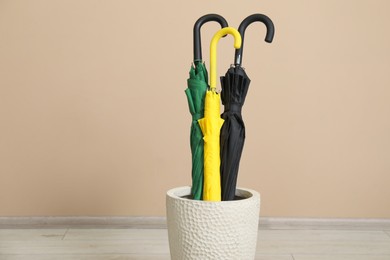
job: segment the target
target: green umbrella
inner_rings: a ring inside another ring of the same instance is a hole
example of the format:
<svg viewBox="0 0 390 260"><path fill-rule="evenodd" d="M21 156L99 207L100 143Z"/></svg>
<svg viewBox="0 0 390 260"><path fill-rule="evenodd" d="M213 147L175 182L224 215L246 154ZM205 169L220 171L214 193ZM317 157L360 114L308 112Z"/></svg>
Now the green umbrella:
<svg viewBox="0 0 390 260"><path fill-rule="evenodd" d="M197 20L194 26L194 63L190 70L187 82L188 87L185 91L188 100L189 108L192 117L192 121L190 139L190 143L192 155L192 187L191 192L193 199L201 200L202 198L204 167L204 145L202 132L197 121L204 117L204 102L205 96L208 86L208 74L202 59L201 50L201 44L200 29L203 24L210 21L216 21L223 27L227 27L228 25L226 21L222 16L215 14L209 14L204 16L203 16Z"/></svg>

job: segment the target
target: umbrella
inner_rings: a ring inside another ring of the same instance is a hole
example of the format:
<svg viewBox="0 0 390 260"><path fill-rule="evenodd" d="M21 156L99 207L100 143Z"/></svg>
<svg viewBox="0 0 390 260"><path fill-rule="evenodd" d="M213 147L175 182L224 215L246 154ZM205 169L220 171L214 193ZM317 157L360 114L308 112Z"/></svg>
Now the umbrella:
<svg viewBox="0 0 390 260"><path fill-rule="evenodd" d="M216 49L219 39L226 34L232 34L234 38L234 46L237 50L241 45L241 38L239 33L236 29L229 27L220 30L213 36L210 46L210 89L206 92L204 114L204 118L198 120L200 126L203 134L204 146L204 175L203 200L214 201L221 201L220 167L220 131L223 121L220 116L220 96L216 89Z"/></svg>
<svg viewBox="0 0 390 260"><path fill-rule="evenodd" d="M245 126L241 114L241 110L245 100L250 82L249 78L241 66L245 30L248 25L256 21L262 22L267 26L266 42L272 42L274 34L274 27L272 22L267 16L260 14L253 14L242 21L238 29L242 38L242 44L240 49L236 50L235 55L235 66L232 66L221 79L222 90L221 95L222 102L224 106L224 113L220 116L224 119L224 123L221 129L220 144L221 168L220 166L221 178L222 200L234 200L239 166L245 138Z"/></svg>
<svg viewBox="0 0 390 260"><path fill-rule="evenodd" d="M194 48L194 65L190 67L189 78L186 83L188 87L185 91L188 101L190 113L192 114L192 122L190 136L190 143L192 155L192 187L191 192L193 199L199 200L202 199L203 177L203 160L204 156L203 141L203 136L197 120L204 116L204 99L208 84L208 76L207 71L202 60L200 29L203 24L210 21L216 21L223 27L227 27L228 25L226 21L222 16L215 14L208 14L198 19L195 23L193 32Z"/></svg>

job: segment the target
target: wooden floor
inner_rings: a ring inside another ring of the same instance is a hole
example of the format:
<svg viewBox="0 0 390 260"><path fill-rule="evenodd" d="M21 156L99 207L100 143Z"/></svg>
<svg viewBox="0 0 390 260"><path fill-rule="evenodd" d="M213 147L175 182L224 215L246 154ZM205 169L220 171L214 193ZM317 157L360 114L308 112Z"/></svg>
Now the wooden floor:
<svg viewBox="0 0 390 260"><path fill-rule="evenodd" d="M0 229L0 260L43 260L54 259L58 260L71 259L94 260L112 259L163 260L170 259L167 230L163 228L153 228L141 229L121 227L109 228L84 227L48 228L7 228L3 226ZM340 225L334 226L305 226L291 227L279 225L280 228L274 227L264 227L260 226L258 239L256 259L261 260L390 260L390 226L373 225L354 227Z"/></svg>

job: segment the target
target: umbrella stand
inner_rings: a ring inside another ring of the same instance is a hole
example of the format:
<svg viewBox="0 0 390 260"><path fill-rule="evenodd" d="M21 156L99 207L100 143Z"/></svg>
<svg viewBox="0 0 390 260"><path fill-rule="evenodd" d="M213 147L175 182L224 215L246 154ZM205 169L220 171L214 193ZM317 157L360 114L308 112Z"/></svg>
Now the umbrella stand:
<svg viewBox="0 0 390 260"><path fill-rule="evenodd" d="M243 68L241 66L245 30L248 25L256 21L262 22L267 26L266 42L272 42L274 34L274 27L272 22L267 16L260 14L254 14L249 16L241 22L238 30L242 38L242 43L241 48L235 51L235 67L231 67L221 79L222 90L221 94L222 102L224 106L224 113L220 116L224 119L224 123L221 129L220 146L221 165L220 169L221 173L221 178L222 200L235 200L236 186L241 156L243 149L245 137L245 126L242 118L241 111L250 84L250 80Z"/></svg>
<svg viewBox="0 0 390 260"><path fill-rule="evenodd" d="M197 121L204 116L204 99L206 91L208 87L208 76L206 68L202 60L201 41L200 28L201 30L202 25L210 21L216 21L223 27L227 27L228 25L226 21L222 16L215 14L209 14L201 17L195 22L193 30L194 52L194 64L191 68L189 74L190 76L186 83L188 87L185 91L188 101L189 109L192 116L192 121L190 135L190 141L192 160L192 185L191 194L193 199L198 200L202 200L203 181L204 169L203 165L204 155L204 148L202 132Z"/></svg>
<svg viewBox="0 0 390 260"><path fill-rule="evenodd" d="M216 52L217 44L221 37L227 34L233 35L234 39L234 46L237 50L241 45L241 37L239 33L236 29L229 27L219 30L213 37L210 46L210 89L206 92L204 113L204 117L198 121L203 134L204 146L204 175L203 196L203 200L212 201L221 201L220 166L220 130L224 121L220 116L220 96L216 89L216 75L217 67L216 63L217 57Z"/></svg>
<svg viewBox="0 0 390 260"><path fill-rule="evenodd" d="M231 202L213 202L184 199L191 194L190 187L177 187L167 191L166 198L167 225L171 260L227 259L255 259L258 231L258 227L260 207L260 194L253 190L241 188L237 189L237 194L243 199Z"/></svg>

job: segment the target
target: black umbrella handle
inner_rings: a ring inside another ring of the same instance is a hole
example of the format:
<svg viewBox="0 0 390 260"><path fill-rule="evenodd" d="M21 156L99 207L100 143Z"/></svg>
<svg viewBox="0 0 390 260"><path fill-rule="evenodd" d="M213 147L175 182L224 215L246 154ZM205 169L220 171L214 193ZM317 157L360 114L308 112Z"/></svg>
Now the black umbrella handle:
<svg viewBox="0 0 390 260"><path fill-rule="evenodd" d="M274 25L271 19L265 15L261 14L253 14L244 19L241 23L238 29L241 35L242 41L242 43L241 48L236 50L235 53L235 65L237 66L241 66L243 52L244 44L244 37L246 28L252 23L255 22L261 22L265 24L267 30L265 40L266 42L271 43L273 39L275 30Z"/></svg>
<svg viewBox="0 0 390 260"><path fill-rule="evenodd" d="M221 16L217 14L208 14L201 17L195 22L193 31L194 51L194 62L197 61L202 61L201 39L200 30L203 24L212 21L218 22L221 26L221 28L228 27L228 24L226 20Z"/></svg>

